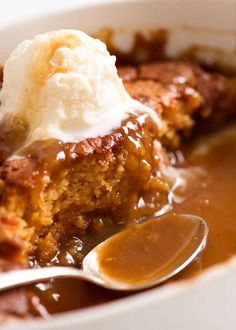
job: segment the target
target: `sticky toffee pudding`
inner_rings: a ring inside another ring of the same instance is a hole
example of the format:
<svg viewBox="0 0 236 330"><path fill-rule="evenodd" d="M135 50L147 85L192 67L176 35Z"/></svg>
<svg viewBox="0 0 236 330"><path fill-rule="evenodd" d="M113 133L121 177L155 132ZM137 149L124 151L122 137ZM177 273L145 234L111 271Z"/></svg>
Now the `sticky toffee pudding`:
<svg viewBox="0 0 236 330"><path fill-rule="evenodd" d="M56 140L37 141L22 149L15 156L15 146L0 132L1 165L0 169L1 187L0 218L0 267L3 272L18 267L29 267L57 265L72 265L79 268L84 255L96 245L108 237L127 227L156 215L160 215L172 209L175 213L187 213L202 216L207 222L210 229L208 246L199 258L185 271L176 277L176 280L189 277L216 263L223 261L236 253L236 226L235 222L236 210L234 200L236 189L235 165L236 161L236 126L223 127L236 116L236 78L208 72L191 62L171 61L119 66L118 71L128 93L134 98L156 111L163 124L159 129L147 114L131 115L122 122L121 126L105 136L86 139L77 143L66 143ZM19 290L0 295L0 308L3 316L29 317L35 315L47 316L49 314L87 307L123 297L125 294L112 292L76 280L52 280L47 283L39 283L33 287ZM21 297L24 304L14 304L12 297ZM135 251L135 243L132 253L139 257L138 244Z"/></svg>

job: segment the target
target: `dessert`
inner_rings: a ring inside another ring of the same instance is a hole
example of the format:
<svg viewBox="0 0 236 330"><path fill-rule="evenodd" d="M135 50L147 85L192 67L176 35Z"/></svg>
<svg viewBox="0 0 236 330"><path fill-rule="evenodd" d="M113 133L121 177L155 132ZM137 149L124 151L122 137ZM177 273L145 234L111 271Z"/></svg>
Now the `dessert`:
<svg viewBox="0 0 236 330"><path fill-rule="evenodd" d="M177 61L142 64L138 66L123 66L119 68L119 75L123 79L124 87L116 72L115 59L109 55L104 44L78 31L62 30L39 36L18 46L5 65L1 98L0 145L1 165L0 169L1 189L0 214L0 254L3 271L15 267L44 266L55 264L80 266L84 254L104 238L132 223L164 212L173 202L173 191L182 173L173 171L173 159L168 151L178 150L182 142L195 132L206 132L232 119L236 113L236 79L205 71L194 63ZM42 314L36 304L33 313ZM29 298L31 309L35 297Z"/></svg>
<svg viewBox="0 0 236 330"><path fill-rule="evenodd" d="M24 42L11 55L5 66L3 87L1 95L2 123L8 132L2 136L2 142L8 147L10 143L4 141L6 136L14 136L19 144L16 150L7 149L11 152L0 169L3 187L2 202L3 212L12 212L14 218L18 219L20 228L19 235L25 242L27 251L34 252L40 244L43 248L38 249L41 262L48 262L58 249L58 242L65 234L71 232L71 236L86 229L93 218L107 217L119 207L126 204L128 210L135 206L137 193L142 190L150 178L154 162L152 138L159 128L159 116L151 109L132 99L126 92L120 79L117 75L113 57L108 54L104 44L78 31L60 31L37 37L33 40ZM12 71L20 66L22 80L18 86L12 76ZM130 180L136 181L137 189L133 194L129 184ZM156 184L162 185L161 176ZM133 170L136 165L137 172Z"/></svg>

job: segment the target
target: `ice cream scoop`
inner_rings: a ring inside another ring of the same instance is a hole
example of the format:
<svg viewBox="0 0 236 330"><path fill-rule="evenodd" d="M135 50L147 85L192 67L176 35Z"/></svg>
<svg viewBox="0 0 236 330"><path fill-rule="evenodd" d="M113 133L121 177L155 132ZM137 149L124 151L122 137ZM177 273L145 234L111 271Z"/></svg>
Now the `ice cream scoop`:
<svg viewBox="0 0 236 330"><path fill-rule="evenodd" d="M104 43L80 31L72 30L61 30L38 35L31 40L24 41L14 50L6 62L4 70L4 80L0 98L1 102L0 120L7 119L8 124L22 129L26 134L26 145L36 140L55 138L65 142L77 142L84 139L108 134L114 129L120 126L123 119L130 113L140 111L149 113L159 123L158 116L153 111L130 97L126 91L121 80L118 76L115 64L115 56L110 55Z"/></svg>

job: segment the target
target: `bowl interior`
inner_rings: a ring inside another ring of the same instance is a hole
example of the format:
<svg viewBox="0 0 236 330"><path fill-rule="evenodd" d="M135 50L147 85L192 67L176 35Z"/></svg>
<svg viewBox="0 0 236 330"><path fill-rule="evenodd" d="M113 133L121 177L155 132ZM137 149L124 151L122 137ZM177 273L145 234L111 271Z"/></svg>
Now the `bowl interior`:
<svg viewBox="0 0 236 330"><path fill-rule="evenodd" d="M199 1L179 0L175 1L151 0L140 0L134 1L114 0L112 1L104 1L80 2L82 4L68 3L68 8L63 11L55 7L53 12L37 15L37 13L26 19L22 19L17 22L11 22L0 27L0 40L3 40L0 50L0 63L3 65L13 48L20 42L25 39L33 37L36 34L58 29L80 29L88 33L94 33L105 27L111 27L115 32L115 36L114 41L119 48L127 50L132 46L132 36L134 31L141 31L144 33L153 29L162 28L167 28L170 33L166 51L168 56L176 56L184 49L190 46L195 45L209 48L216 48L228 56L234 56L234 60L229 62L236 66L235 52L236 42L236 3L232 1Z"/></svg>

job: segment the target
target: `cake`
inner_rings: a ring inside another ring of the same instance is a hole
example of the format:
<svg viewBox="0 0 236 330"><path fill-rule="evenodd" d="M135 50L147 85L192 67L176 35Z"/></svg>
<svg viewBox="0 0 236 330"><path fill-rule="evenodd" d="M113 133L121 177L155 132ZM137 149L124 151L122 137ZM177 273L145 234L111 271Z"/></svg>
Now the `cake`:
<svg viewBox="0 0 236 330"><path fill-rule="evenodd" d="M32 260L42 266L53 264L61 248L66 246L73 257L73 265L79 267L84 255L76 250L73 237L87 236L92 232L103 232L111 222L125 226L152 216L163 209L169 203L168 196L175 178L168 176L165 170L170 164L168 151L177 149L183 140L189 137L196 131L206 132L233 118L236 113L236 80L219 74L206 72L196 64L190 62L168 61L164 62L143 64L136 66L123 66L118 68L118 72L130 97L134 100L134 108L141 104L139 111L128 111L117 127L113 127L109 132L92 137L88 136L77 141L60 140L57 136L50 136L45 139L33 139L24 136L25 132L19 132L17 127L2 118L1 149L0 185L1 189L0 214L0 250L1 270L5 271L17 267L29 267ZM154 112L160 120L160 126L155 120ZM68 264L62 257L59 264ZM24 139L28 142L21 147ZM118 106L126 106L125 102ZM103 125L101 120L98 125Z"/></svg>

